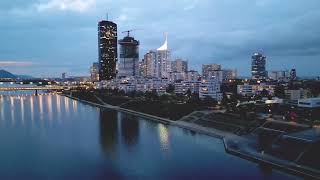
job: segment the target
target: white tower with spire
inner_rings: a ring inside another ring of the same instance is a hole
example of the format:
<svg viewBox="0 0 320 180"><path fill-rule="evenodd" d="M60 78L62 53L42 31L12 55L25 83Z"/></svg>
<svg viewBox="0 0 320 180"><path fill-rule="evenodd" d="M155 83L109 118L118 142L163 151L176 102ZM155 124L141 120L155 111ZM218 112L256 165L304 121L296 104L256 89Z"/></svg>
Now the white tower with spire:
<svg viewBox="0 0 320 180"><path fill-rule="evenodd" d="M168 44L167 33L165 33L165 41L163 45L159 48L158 47L157 51L167 51L168 49Z"/></svg>
<svg viewBox="0 0 320 180"><path fill-rule="evenodd" d="M165 41L163 45L157 49L157 65L156 69L157 73L156 74L158 78L169 78L169 73L171 70L170 50L168 48L168 42L167 33L165 33Z"/></svg>

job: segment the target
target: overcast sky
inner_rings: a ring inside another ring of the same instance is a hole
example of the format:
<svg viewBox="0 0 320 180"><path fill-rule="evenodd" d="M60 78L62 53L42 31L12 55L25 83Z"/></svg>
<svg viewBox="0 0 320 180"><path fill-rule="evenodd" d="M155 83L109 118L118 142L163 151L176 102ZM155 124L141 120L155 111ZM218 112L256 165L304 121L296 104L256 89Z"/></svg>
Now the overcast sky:
<svg viewBox="0 0 320 180"><path fill-rule="evenodd" d="M173 0L164 0L158 1L144 0L9 0L0 0L0 69L5 69L17 74L26 74L39 77L58 76L64 71L69 75L88 75L91 63L97 61L97 22L105 18L108 11L109 19L117 23L120 38L124 36L121 31L132 29L139 29L132 34L140 41L140 60L146 51L160 47L164 40L164 32L168 32L169 46L172 50L172 57L189 59L190 69L200 70L203 63L219 63L225 68L237 68L241 75L250 75L250 57L256 51L264 53L267 57L267 70L280 70L296 68L299 75L320 75L320 9L320 0L314 0Z"/></svg>

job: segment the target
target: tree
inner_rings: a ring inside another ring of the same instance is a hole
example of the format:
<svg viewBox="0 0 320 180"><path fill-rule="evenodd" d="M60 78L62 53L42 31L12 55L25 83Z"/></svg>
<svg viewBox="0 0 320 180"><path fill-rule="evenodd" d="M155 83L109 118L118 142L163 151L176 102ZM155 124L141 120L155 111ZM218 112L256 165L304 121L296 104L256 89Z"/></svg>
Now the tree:
<svg viewBox="0 0 320 180"><path fill-rule="evenodd" d="M189 88L186 93L187 97L190 98L192 94L191 90Z"/></svg>
<svg viewBox="0 0 320 180"><path fill-rule="evenodd" d="M210 96L207 96L202 100L202 104L205 106L213 106L217 105L217 101L211 97Z"/></svg>
<svg viewBox="0 0 320 180"><path fill-rule="evenodd" d="M125 95L125 91L124 90L120 90L118 93L119 96L124 96Z"/></svg>
<svg viewBox="0 0 320 180"><path fill-rule="evenodd" d="M159 97L160 101L169 101L170 100L170 96L166 94L164 94Z"/></svg>
<svg viewBox="0 0 320 180"><path fill-rule="evenodd" d="M280 85L279 85L275 87L274 93L276 97L284 99L285 97L285 90L284 86Z"/></svg>
<svg viewBox="0 0 320 180"><path fill-rule="evenodd" d="M227 106L229 102L229 99L226 93L223 93L223 97L221 103L222 105Z"/></svg>
<svg viewBox="0 0 320 180"><path fill-rule="evenodd" d="M261 93L261 96L264 97L268 97L269 95L269 91L265 89L263 89Z"/></svg>
<svg viewBox="0 0 320 180"><path fill-rule="evenodd" d="M169 93L174 93L175 89L175 86L173 84L169 84L167 88L166 87L166 92Z"/></svg>
<svg viewBox="0 0 320 180"><path fill-rule="evenodd" d="M192 93L191 97L189 98L188 103L195 104L199 104L201 102L199 98L199 94L197 93Z"/></svg>
<svg viewBox="0 0 320 180"><path fill-rule="evenodd" d="M156 90L153 89L152 91L147 91L145 92L145 96L146 98L151 100L155 100L159 99L159 97L156 91Z"/></svg>
<svg viewBox="0 0 320 180"><path fill-rule="evenodd" d="M132 98L136 97L137 91L135 90L133 91L127 93L129 94L126 94L130 97L134 97Z"/></svg>

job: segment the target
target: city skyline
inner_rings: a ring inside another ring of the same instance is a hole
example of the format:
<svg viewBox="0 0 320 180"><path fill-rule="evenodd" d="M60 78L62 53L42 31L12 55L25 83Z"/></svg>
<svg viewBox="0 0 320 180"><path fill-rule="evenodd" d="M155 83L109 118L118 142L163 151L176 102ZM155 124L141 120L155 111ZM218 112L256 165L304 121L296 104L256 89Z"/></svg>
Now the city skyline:
<svg viewBox="0 0 320 180"><path fill-rule="evenodd" d="M280 6L287 2L267 1L261 0L254 3L247 1L238 2L230 1L195 1L187 0L175 2L167 1L162 4L158 3L159 8L155 10L147 8L154 4L147 1L128 5L126 1L113 2L96 0L48 0L38 1L37 0L19 3L12 1L1 1L0 6L3 15L0 19L3 38L0 44L0 69L4 69L17 74L26 74L38 77L60 76L63 71L70 75L89 75L89 66L98 60L97 47L97 30L96 25L98 21L105 19L106 10L109 14L109 19L118 24L119 39L125 37L120 32L130 29L139 29L132 35L141 42L139 54L144 55L148 50L156 49L163 41L163 32L168 32L170 48L172 52L173 59L180 57L188 60L190 68L200 71L202 64L220 64L226 68L238 68L239 75L250 76L251 56L254 52L262 52L267 58L267 70L280 70L296 68L300 76L310 75L319 75L317 68L319 64L319 28L313 27L320 15L317 11L318 1L310 1L306 4L302 4L297 1L290 1L290 6ZM22 44L23 48L16 48L18 43ZM201 29L194 29L194 27L201 27Z"/></svg>

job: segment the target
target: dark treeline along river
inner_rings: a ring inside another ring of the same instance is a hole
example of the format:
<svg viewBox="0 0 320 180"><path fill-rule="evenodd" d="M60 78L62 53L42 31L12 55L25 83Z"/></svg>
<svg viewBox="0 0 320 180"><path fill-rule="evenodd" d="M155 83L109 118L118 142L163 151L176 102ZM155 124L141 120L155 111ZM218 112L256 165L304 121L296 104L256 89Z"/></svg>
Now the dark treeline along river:
<svg viewBox="0 0 320 180"><path fill-rule="evenodd" d="M226 153L221 140L187 130L158 123L136 116L110 110L97 108L59 95L19 96L0 95L0 179L104 179L241 179L297 179L297 177L241 159Z"/></svg>

